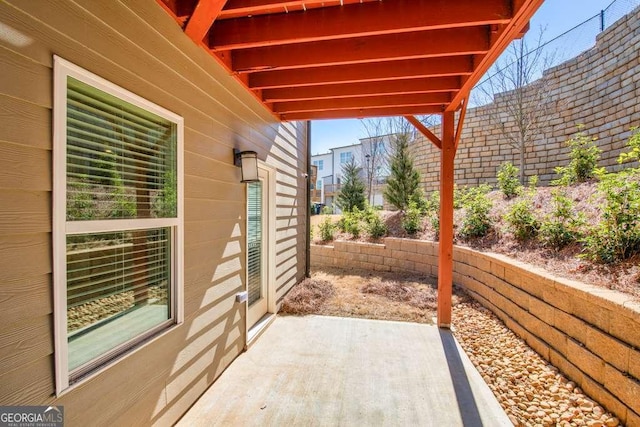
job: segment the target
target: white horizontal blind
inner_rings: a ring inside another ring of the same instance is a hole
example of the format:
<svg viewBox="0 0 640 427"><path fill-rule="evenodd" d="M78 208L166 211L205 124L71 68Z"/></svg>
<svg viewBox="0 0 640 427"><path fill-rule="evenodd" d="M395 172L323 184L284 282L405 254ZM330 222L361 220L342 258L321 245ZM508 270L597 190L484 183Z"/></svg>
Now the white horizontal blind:
<svg viewBox="0 0 640 427"><path fill-rule="evenodd" d="M66 153L66 219L68 224L83 224L82 231L66 235L66 281L68 364L71 379L81 376L101 362L111 357L134 340L166 324L173 316L172 304L174 227L177 216L177 127L175 123L69 76L67 82ZM104 220L124 220L122 227L135 224L135 229L104 232ZM158 226L158 219L166 219L166 226Z"/></svg>
<svg viewBox="0 0 640 427"><path fill-rule="evenodd" d="M262 182L252 182L247 184L247 213L248 217L247 224L247 228L248 268L247 274L248 280L248 302L249 306L261 299L262 283Z"/></svg>
<svg viewBox="0 0 640 427"><path fill-rule="evenodd" d="M168 218L177 216L176 141L176 124L73 78L69 77L67 99L67 221L109 219L154 218Z"/></svg>

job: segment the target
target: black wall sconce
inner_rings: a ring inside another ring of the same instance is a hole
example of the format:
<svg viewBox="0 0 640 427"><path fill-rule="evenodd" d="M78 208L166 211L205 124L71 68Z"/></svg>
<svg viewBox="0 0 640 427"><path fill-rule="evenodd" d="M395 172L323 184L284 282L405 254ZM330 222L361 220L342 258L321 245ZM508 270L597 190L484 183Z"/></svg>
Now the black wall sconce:
<svg viewBox="0 0 640 427"><path fill-rule="evenodd" d="M255 182L259 181L258 172L258 164L257 153L253 151L239 151L238 149L234 149L234 165L241 168L242 177L241 182L245 183L250 182Z"/></svg>

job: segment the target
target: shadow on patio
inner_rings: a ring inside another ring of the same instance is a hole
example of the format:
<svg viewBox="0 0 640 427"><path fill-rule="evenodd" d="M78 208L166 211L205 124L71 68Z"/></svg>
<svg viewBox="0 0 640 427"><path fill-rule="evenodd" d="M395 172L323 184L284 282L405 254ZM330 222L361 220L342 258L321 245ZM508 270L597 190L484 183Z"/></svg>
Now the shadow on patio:
<svg viewBox="0 0 640 427"><path fill-rule="evenodd" d="M178 426L211 425L411 425L432 426L511 426L510 421L484 382L450 332L422 324L317 316L301 317L279 317L257 342L231 365L179 422Z"/></svg>

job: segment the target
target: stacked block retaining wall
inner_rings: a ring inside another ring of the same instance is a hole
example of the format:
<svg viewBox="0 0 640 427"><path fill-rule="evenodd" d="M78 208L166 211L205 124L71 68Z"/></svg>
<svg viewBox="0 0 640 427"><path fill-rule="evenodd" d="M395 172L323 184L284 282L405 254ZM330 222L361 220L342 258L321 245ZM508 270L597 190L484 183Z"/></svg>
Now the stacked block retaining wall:
<svg viewBox="0 0 640 427"><path fill-rule="evenodd" d="M525 170L527 176L538 175L542 185L557 177L553 168L566 164L569 151L566 142L576 131L576 124L584 124L588 135L598 138L597 144L603 151L600 164L612 172L620 169L617 159L631 134L630 127L640 125L640 57L638 50L640 43L640 6L598 36L594 47L578 56L546 71L542 79L547 88L544 109L548 114L540 120L543 125L526 151ZM510 161L519 166L519 152L510 145L488 112L495 108L490 105L471 109L467 113L460 144L455 161L455 182L460 186L474 186L484 183L496 183L496 170L503 162ZM419 138L413 145L416 166L421 173L425 190L430 192L438 189L439 171L439 152L427 139ZM509 102L509 92L495 97L498 110L500 105ZM515 129L515 125L506 115L499 120L508 128ZM431 128L437 136L441 134L440 126Z"/></svg>
<svg viewBox="0 0 640 427"><path fill-rule="evenodd" d="M500 255L484 253L457 246L454 250L454 281L463 287L478 301L493 312L513 331L522 338L537 352L579 385L585 393L603 405L628 426L640 426L640 303L630 296L619 292L553 276L542 270ZM397 238L385 238L383 244L337 241L330 245L311 245L312 267L332 266L381 271L418 273L437 275L437 243Z"/></svg>

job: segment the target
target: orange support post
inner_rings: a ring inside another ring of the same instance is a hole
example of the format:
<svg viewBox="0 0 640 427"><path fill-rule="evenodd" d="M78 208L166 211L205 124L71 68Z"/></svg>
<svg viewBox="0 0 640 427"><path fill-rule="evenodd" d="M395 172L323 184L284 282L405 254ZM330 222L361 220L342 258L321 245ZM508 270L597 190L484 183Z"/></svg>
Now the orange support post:
<svg viewBox="0 0 640 427"><path fill-rule="evenodd" d="M444 112L442 116L442 140L440 179L440 225L438 279L438 296L437 319L438 326L442 328L449 328L451 324L453 269L453 215L454 209L453 205L454 183L454 161L456 149L455 145L454 122L454 112Z"/></svg>

